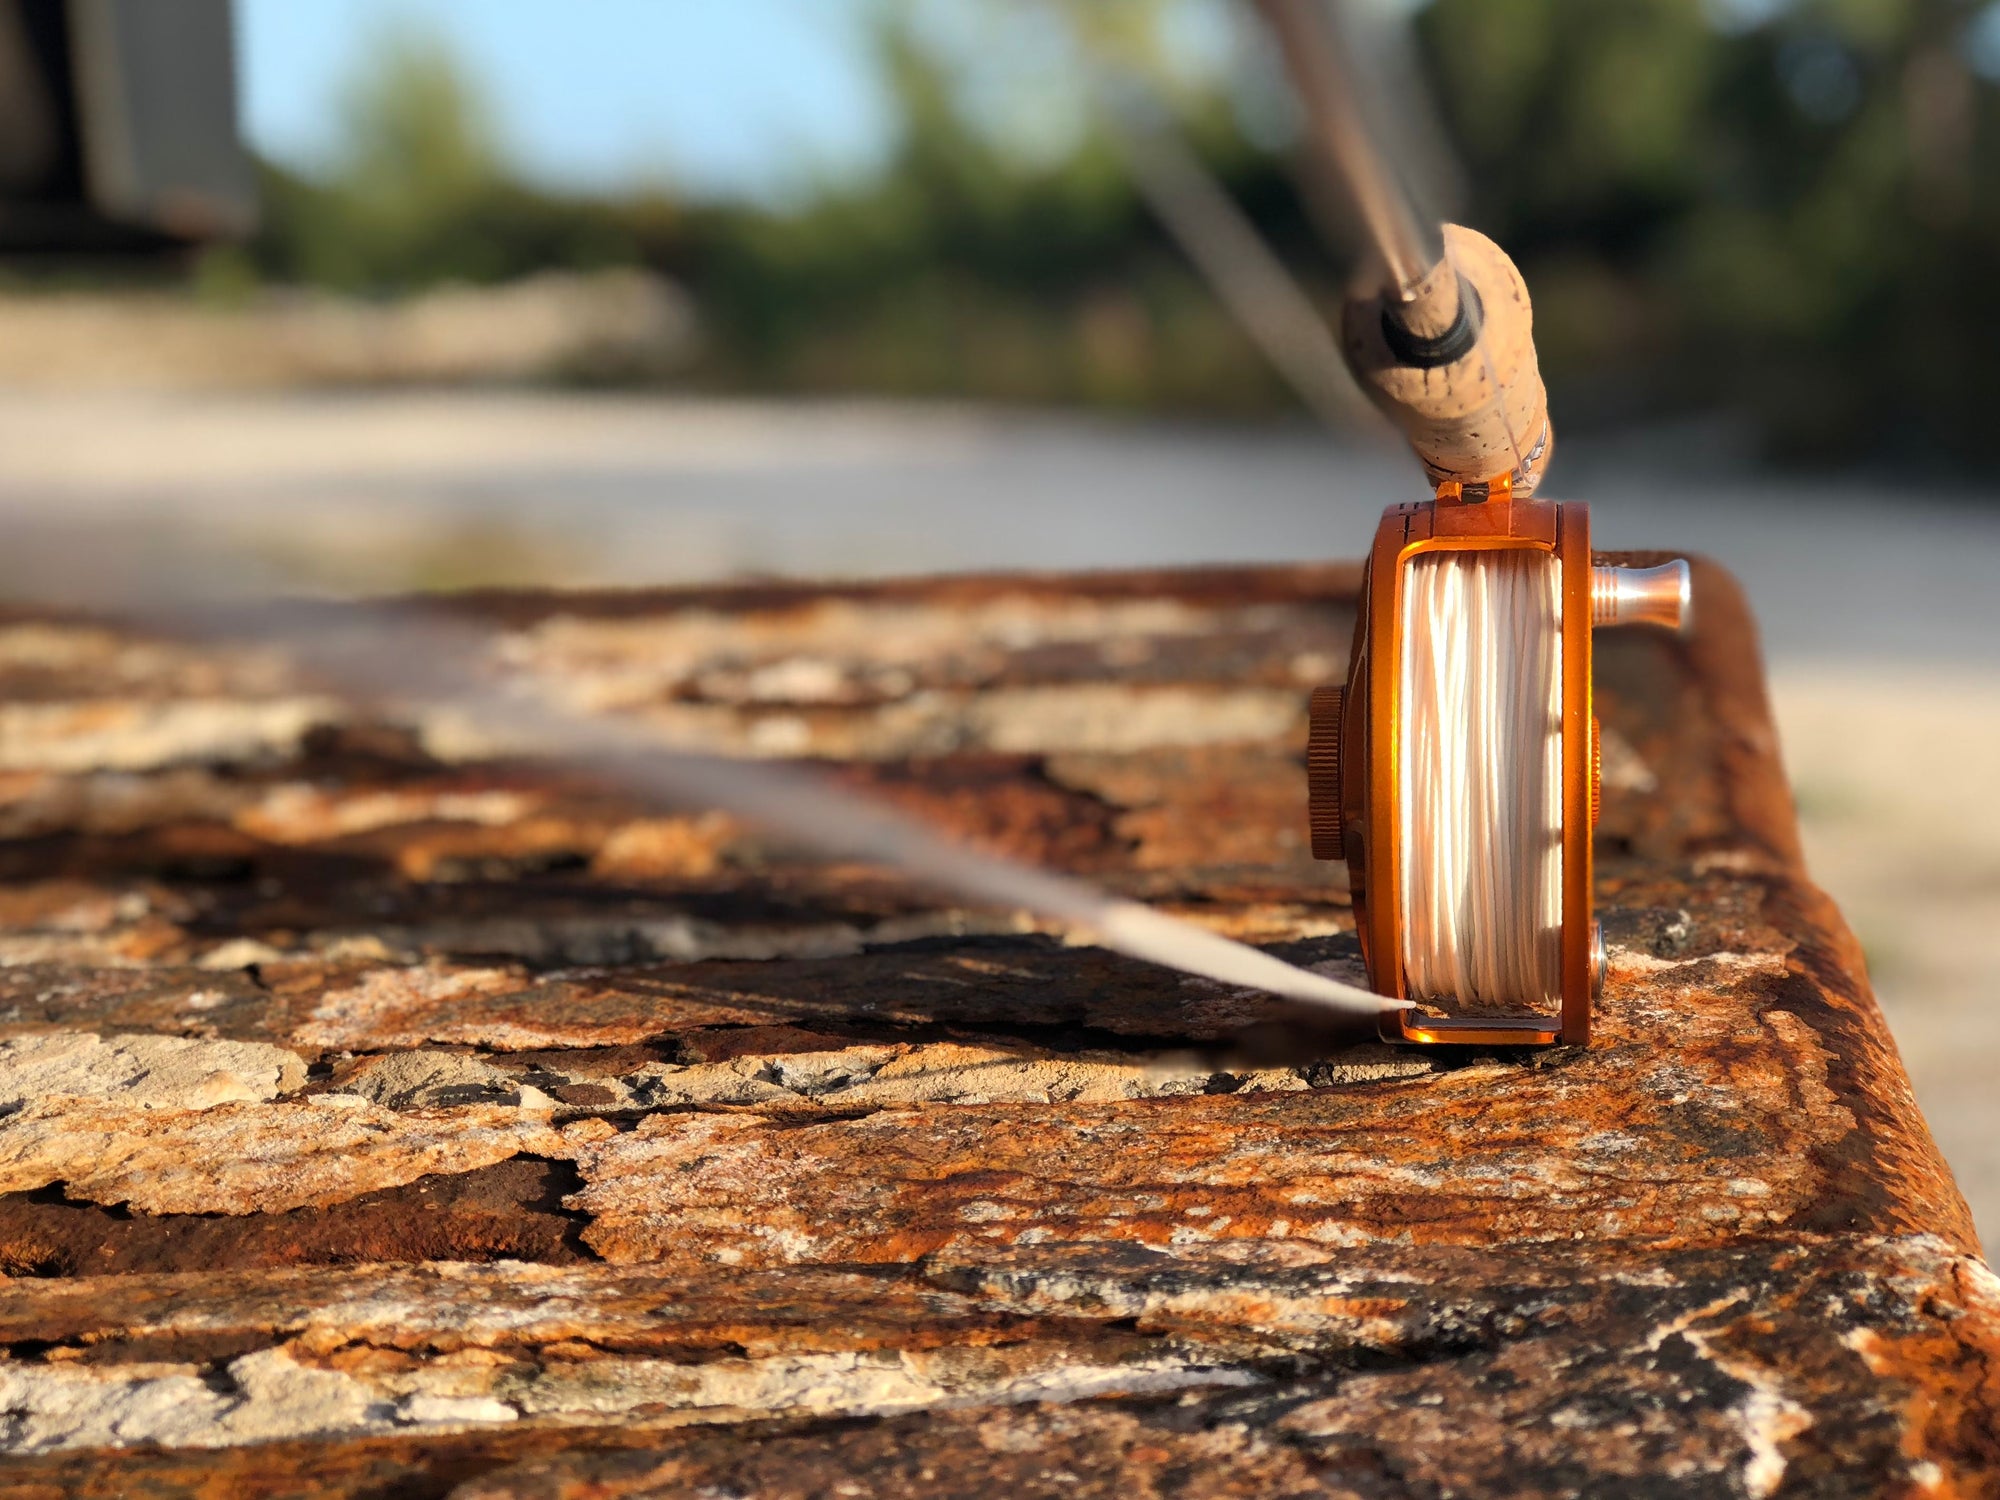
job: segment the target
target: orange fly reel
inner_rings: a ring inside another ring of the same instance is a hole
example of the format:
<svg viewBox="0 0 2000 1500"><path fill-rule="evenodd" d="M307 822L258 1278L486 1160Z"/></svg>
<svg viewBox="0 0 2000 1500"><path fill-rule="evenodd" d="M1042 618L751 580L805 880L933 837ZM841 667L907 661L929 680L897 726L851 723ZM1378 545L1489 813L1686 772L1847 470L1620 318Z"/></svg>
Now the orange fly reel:
<svg viewBox="0 0 2000 1500"><path fill-rule="evenodd" d="M1593 914L1592 830L1600 803L1601 753L1592 700L1592 626L1643 621L1679 627L1688 613L1688 564L1633 570L1594 565L1587 505L1518 498L1502 480L1477 488L1445 482L1432 500L1392 506L1384 513L1368 560L1347 682L1312 694L1308 753L1309 815L1315 857L1346 860L1359 936L1371 989L1419 1003L1380 1020L1385 1040L1415 1044L1508 1045L1586 1044L1605 967L1601 933Z"/></svg>

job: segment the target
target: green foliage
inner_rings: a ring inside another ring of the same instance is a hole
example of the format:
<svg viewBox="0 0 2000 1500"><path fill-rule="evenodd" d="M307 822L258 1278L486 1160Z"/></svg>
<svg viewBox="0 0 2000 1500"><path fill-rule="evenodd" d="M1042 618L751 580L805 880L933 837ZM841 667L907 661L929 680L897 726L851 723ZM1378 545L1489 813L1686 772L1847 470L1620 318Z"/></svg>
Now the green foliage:
<svg viewBox="0 0 2000 1500"><path fill-rule="evenodd" d="M689 227L697 257L687 268L718 338L715 374L732 382L796 390L832 386L913 394L944 392L1023 401L1255 410L1281 403L1284 395L1247 342L1155 226L1132 190L1118 157L1102 134L1086 132L1053 163L1025 162L969 119L948 64L922 42L902 11L888 10L878 20L877 49L900 129L889 163L875 179L819 198L789 213L733 209L700 216ZM1218 106L1197 126L1220 170L1244 168L1275 182L1276 171L1243 149ZM1310 241L1288 196L1279 229L1297 247Z"/></svg>
<svg viewBox="0 0 2000 1500"><path fill-rule="evenodd" d="M1543 358L1557 396L1622 392L1609 417L1673 407L1728 408L1748 414L1776 453L1822 461L1885 448L1905 457L1970 452L2000 393L1981 348L2000 324L1990 268L2000 261L1995 91L1971 78L1954 47L1969 10L1952 0L1807 0L1741 35L1715 29L1689 0L1435 0L1420 25L1478 190L1475 219L1511 249L1538 297Z"/></svg>
<svg viewBox="0 0 2000 1500"><path fill-rule="evenodd" d="M549 195L521 184L505 165L488 103L443 44L421 32L394 29L373 48L374 65L353 84L343 105L343 150L326 175L309 178L266 165L261 186L265 228L253 252L266 274L355 292L399 292L447 281L494 282L554 266L583 268L636 262L671 229L675 214L661 199L642 197L616 202Z"/></svg>
<svg viewBox="0 0 2000 1500"><path fill-rule="evenodd" d="M346 107L346 150L323 177L264 169L265 230L252 251L265 276L385 295L445 281L491 282L541 269L643 263L678 277L695 291L707 331L705 381L734 387L959 394L1025 401L1268 411L1286 398L1253 350L1141 209L1108 142L1089 133L1053 162L1025 162L967 117L957 77L921 35L908 6L885 5L876 20L876 51L900 127L892 159L882 173L785 208L566 197L524 185L505 167L484 101L437 43L409 31L387 35ZM1308 254L1311 240L1274 166L1242 149L1218 100L1196 126L1220 165L1280 211L1276 228ZM1127 4L1127 28L1145 7Z"/></svg>
<svg viewBox="0 0 2000 1500"><path fill-rule="evenodd" d="M1565 427L1682 409L1748 412L1776 451L1824 459L1885 447L1904 453L1971 452L2000 404L2000 366L1985 349L2000 321L2000 92L1971 78L1953 48L1969 13L1960 0L1801 0L1748 30L1716 25L1701 0L1436 0L1418 15L1419 38L1475 193L1468 217L1514 253L1536 294L1542 359ZM322 177L266 170L266 232L251 251L261 275L386 294L447 280L494 281L549 267L648 264L693 290L707 330L704 381L738 388L959 394L1024 401L1245 412L1280 409L1290 400L1142 207L1107 139L1085 125L1054 154L1018 151L976 106L999 45L966 64L923 27L920 0L881 0L874 43L900 132L884 169L783 208L563 196L524 185L505 165L488 104L435 41L392 32L346 103L346 150ZM1161 75L1199 150L1289 263L1323 291L1335 286L1281 159L1246 142L1217 78L1170 78L1157 53L1162 0L1102 0L1073 14L1095 40ZM203 284L215 299L240 295L242 264L216 261ZM1025 13L993 0L988 22L1020 23Z"/></svg>

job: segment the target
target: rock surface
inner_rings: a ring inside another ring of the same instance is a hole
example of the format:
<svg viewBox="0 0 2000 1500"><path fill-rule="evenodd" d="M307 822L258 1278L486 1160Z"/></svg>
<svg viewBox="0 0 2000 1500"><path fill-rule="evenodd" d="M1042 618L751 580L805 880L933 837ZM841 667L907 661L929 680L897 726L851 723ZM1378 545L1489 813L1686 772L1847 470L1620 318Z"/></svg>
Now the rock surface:
<svg viewBox="0 0 2000 1500"><path fill-rule="evenodd" d="M2000 1494L2000 1296L1874 1006L1854 941L1803 871L1742 601L1725 574L1699 568L1695 637L1604 636L1598 654L1607 784L1598 869L1612 967L1593 1046L1527 1055L1393 1051L1363 1036L1303 1036L1274 1005L1075 945L1006 913L955 909L864 868L815 866L725 817L648 807L426 713L384 724L337 705L268 648L191 649L57 620L0 620L0 1433L11 1495L621 1496L707 1494ZM1355 574L1332 568L465 600L500 669L544 674L577 700L737 754L806 757L981 844L1076 872L1332 973L1358 972L1343 875L1303 849L1303 700L1345 662Z"/></svg>

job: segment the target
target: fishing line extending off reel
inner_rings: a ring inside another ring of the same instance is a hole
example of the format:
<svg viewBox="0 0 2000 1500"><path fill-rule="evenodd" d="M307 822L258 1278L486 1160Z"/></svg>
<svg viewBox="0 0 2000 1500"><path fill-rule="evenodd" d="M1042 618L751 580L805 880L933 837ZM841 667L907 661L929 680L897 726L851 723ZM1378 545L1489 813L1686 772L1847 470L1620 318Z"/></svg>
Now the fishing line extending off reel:
<svg viewBox="0 0 2000 1500"><path fill-rule="evenodd" d="M1595 625L1647 622L1680 629L1688 613L1690 574L1685 561L1642 570L1599 565L1592 554L1588 506L1534 498L1552 444L1525 287L1510 260L1484 236L1447 224L1435 269L1415 286L1350 299L1343 332L1346 357L1372 399L1401 427L1437 488L1432 499L1388 507L1368 559L1347 682L1312 694L1308 755L1309 811L1314 855L1347 861L1357 926L1372 989L1418 1005L1380 1017L1383 1037L1396 1042L1474 1045L1586 1044L1606 961L1592 906L1592 833L1601 800L1601 746L1592 700L1592 636Z"/></svg>

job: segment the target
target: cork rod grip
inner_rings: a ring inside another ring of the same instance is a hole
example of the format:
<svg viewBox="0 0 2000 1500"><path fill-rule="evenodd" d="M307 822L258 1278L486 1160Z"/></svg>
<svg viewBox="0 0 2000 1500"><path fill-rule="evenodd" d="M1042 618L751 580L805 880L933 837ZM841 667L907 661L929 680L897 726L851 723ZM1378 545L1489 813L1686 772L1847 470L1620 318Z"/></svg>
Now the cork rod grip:
<svg viewBox="0 0 2000 1500"><path fill-rule="evenodd" d="M1444 259L1407 302L1380 291L1350 298L1343 308L1342 350L1360 386L1409 441L1433 482L1482 484L1507 476L1517 494L1531 494L1546 466L1552 445L1544 389L1533 346L1531 305L1523 279L1507 255L1487 237L1460 225L1443 225Z"/></svg>

